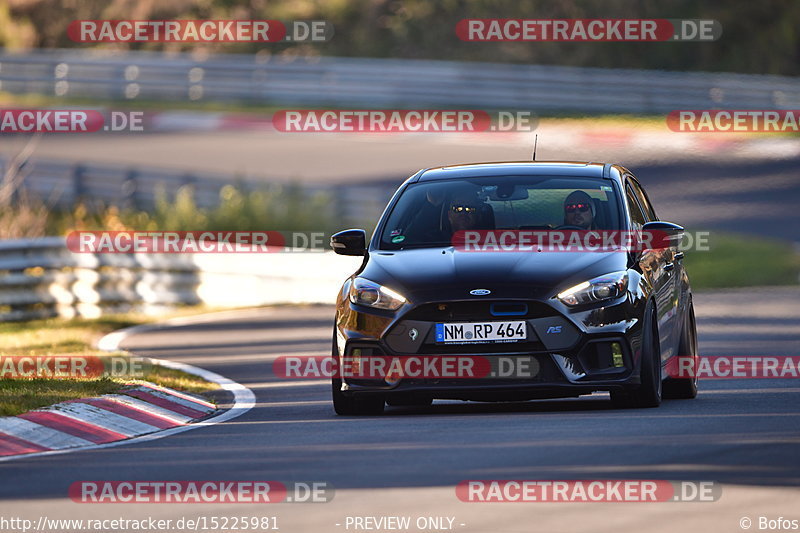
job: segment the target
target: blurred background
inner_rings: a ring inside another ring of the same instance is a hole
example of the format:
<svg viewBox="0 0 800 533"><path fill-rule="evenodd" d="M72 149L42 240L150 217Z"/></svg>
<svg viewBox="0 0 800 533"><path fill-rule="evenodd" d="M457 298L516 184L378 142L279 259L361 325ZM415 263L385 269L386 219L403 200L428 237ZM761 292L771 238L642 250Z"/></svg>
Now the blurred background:
<svg viewBox="0 0 800 533"><path fill-rule="evenodd" d="M192 45L149 43L103 45L106 49L263 53L283 55L429 59L591 67L752 73L790 76L800 74L800 51L797 39L800 4L791 0L767 0L755 3L744 0L705 3L688 0L579 0L551 1L445 0L437 3L423 0L252 0L248 1L178 0L4 0L0 5L0 46L10 49L65 48L86 48L69 40L65 29L71 21L82 19L231 19L328 20L336 29L336 38L322 44L222 44ZM529 18L546 19L569 18L664 18L715 19L722 24L724 38L714 43L685 43L678 45L615 43L467 43L455 38L454 25L463 18Z"/></svg>
<svg viewBox="0 0 800 533"><path fill-rule="evenodd" d="M690 0L532 1L511 2L442 0L266 1L1 0L0 9L0 106L7 108L41 107L144 111L146 125L142 133L102 132L90 134L0 135L0 238L12 239L62 235L74 229L145 230L297 230L330 232L353 226L371 228L394 189L419 168L457 163L530 159L534 135L538 134L538 160L602 160L628 166L648 189L661 218L685 225L688 231L711 231L711 252L688 251L686 262L696 288L798 284L800 136L786 133L675 133L666 128L665 114L677 109L800 109L800 4L791 0L745 1L705 4ZM333 133L279 133L272 128L271 113L285 108L440 108L527 111L538 117L536 132L373 134ZM463 42L455 35L455 24L462 18L655 18L714 19L723 26L722 37L715 42L537 42L497 43ZM134 43L80 44L67 38L66 26L78 19L241 19L326 20L336 28L332 40L318 43Z"/></svg>
<svg viewBox="0 0 800 533"><path fill-rule="evenodd" d="M709 251L687 249L685 261L697 304L701 355L799 355L800 137L795 133L676 133L667 128L666 115L677 109L800 109L800 3L796 0L207 0L0 0L0 109L65 108L144 113L144 131L33 135L0 133L0 355L94 354L97 337L122 327L155 321L134 312L190 314L214 309L284 303L332 303L343 280L357 268L361 260L325 253L227 254L74 254L65 249L63 235L74 230L234 230L331 232L352 227L373 228L392 191L419 168L484 161L529 160L538 134L537 159L617 162L631 170L645 187L660 218L686 226L688 236L709 231ZM331 419L328 382L280 383L269 368L278 355L329 355L333 307L289 306L227 313L127 340L122 347L149 356L197 364L254 389L258 404L243 419L155 442L20 464L5 472L0 494L13 514L36 516L78 516L65 491L77 479L237 479L332 479L337 491L335 504L285 514L319 532L355 513L456 514L476 531L519 531L534 518L540 530L623 531L641 523L655 531L674 530L681 518L706 532L736 529L740 513L784 518L797 503L797 388L790 380L708 381L695 405L673 402L654 412L609 410L604 397L517 405L437 405L431 416L399 407L386 419ZM596 503L584 506L465 506L453 499L452 484L462 479L523 477L716 480L725 484L724 498L710 506L669 503L618 508ZM236 19L325 20L335 28L331 40L317 43L205 44L79 44L67 38L67 25L79 19ZM455 24L463 18L625 18L712 19L721 23L722 36L713 42L461 42ZM532 113L537 118L535 131L471 133L280 133L271 124L276 110L301 109L470 109ZM0 412L8 414L98 393L75 385L68 395L52 393L51 383L24 395L16 382L0 380ZM99 506L80 516L119 516L119 506ZM185 512L170 505L147 510L155 517Z"/></svg>

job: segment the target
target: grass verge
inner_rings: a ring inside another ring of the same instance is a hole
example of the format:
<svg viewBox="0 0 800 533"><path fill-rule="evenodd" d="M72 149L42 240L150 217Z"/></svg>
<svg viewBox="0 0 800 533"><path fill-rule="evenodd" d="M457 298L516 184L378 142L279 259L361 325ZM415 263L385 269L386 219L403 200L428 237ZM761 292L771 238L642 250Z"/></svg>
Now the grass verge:
<svg viewBox="0 0 800 533"><path fill-rule="evenodd" d="M214 101L174 101L139 99L131 100L102 100L74 97L61 97L39 94L16 94L0 91L0 106L38 108L63 106L92 108L103 107L119 110L158 112L169 111L187 111L203 113L229 113L265 117L286 109L317 109L321 106L306 106L300 105L280 106L269 102L231 101L222 102ZM540 123L551 125L575 125L583 127L620 127L636 129L667 130L665 115L597 114L563 111L545 111L534 114ZM741 133L739 137L752 136L760 136L795 137L799 134L792 132L762 132L758 133ZM508 111L529 111L524 109L502 109ZM484 108L491 113L500 109ZM326 106L331 109L337 109L337 106Z"/></svg>
<svg viewBox="0 0 800 533"><path fill-rule="evenodd" d="M756 286L793 285L800 283L800 256L789 242L735 234L711 232L709 240L710 251L686 250L685 266L694 290Z"/></svg>
<svg viewBox="0 0 800 533"><path fill-rule="evenodd" d="M218 385L182 371L163 367L147 365L142 375L115 374L110 376L82 379L14 378L0 377L0 416L11 416L64 401L117 392L127 383L138 379L179 390L202 395L219 389ZM13 358L59 356L110 358L116 355L99 351L93 348L96 341L105 334L120 328L152 322L155 318L132 313L94 319L74 319L70 320L52 319L0 324L0 364ZM176 316L184 316L209 310L194 308L176 312Z"/></svg>

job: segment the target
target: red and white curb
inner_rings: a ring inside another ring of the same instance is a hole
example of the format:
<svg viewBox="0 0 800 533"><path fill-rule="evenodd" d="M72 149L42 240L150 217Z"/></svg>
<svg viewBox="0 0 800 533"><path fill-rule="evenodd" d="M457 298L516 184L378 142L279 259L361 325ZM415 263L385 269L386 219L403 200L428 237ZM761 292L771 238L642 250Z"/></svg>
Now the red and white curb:
<svg viewBox="0 0 800 533"><path fill-rule="evenodd" d="M234 403L230 409L214 414L217 410L214 405L198 397L149 383L136 383L115 394L64 402L13 417L0 418L0 462L91 449L96 449L154 440L189 430L212 425L238 417L251 409L255 403L254 393L242 385L210 371L189 365L165 360L150 359L153 364L181 370L218 384L223 389L232 393ZM149 326L138 326L129 330L120 330L101 340L101 349L115 351L126 335L147 330Z"/></svg>
<svg viewBox="0 0 800 533"><path fill-rule="evenodd" d="M661 127L614 126L606 125L595 127L584 125L549 123L545 120L535 131L483 132L408 132L338 133L362 141L396 141L398 137L423 136L427 141L448 144L513 144L530 146L536 133L545 140L550 150L568 150L576 146L590 146L598 148L618 148L645 153L670 151L680 153L688 151L700 154L714 154L722 150L730 151L733 155L784 158L797 157L800 153L800 139L788 136L765 135L756 133L704 132L680 133L669 130L665 124ZM148 132L189 132L255 131L276 132L270 115L259 115L244 113L223 113L188 111L164 111L149 115Z"/></svg>
<svg viewBox="0 0 800 533"><path fill-rule="evenodd" d="M147 383L122 389L121 393L60 403L46 408L34 410L17 416L0 418L0 457L105 444L174 427L182 426L212 414L217 409L214 405L201 399Z"/></svg>
<svg viewBox="0 0 800 533"><path fill-rule="evenodd" d="M210 112L206 113L191 111L165 111L148 114L147 131L154 132L199 131L230 131L255 130L274 131L274 128L271 115L259 115L240 113L218 113Z"/></svg>

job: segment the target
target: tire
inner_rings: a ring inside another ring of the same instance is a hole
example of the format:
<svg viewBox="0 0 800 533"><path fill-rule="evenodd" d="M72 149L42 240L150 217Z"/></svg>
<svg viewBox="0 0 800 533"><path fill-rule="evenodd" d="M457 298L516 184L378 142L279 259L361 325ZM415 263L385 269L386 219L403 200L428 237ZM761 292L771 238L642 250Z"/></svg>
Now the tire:
<svg viewBox="0 0 800 533"><path fill-rule="evenodd" d="M696 398L698 391L698 381L696 376L698 351L697 348L697 340L695 316L692 302L690 301L688 309L682 330L678 353L679 356L694 356L694 364L695 376L691 378L667 378L664 382L663 397L669 399L692 399Z"/></svg>
<svg viewBox="0 0 800 533"><path fill-rule="evenodd" d="M653 310L644 324L640 376L641 383L637 388L624 391L611 391L611 400L617 407L626 408L652 408L657 407L661 404L662 394L662 383L659 341L657 323Z"/></svg>
<svg viewBox="0 0 800 533"><path fill-rule="evenodd" d="M384 410L384 399L380 396L371 396L361 397L344 395L341 390L342 380L337 377L332 377L331 387L332 389L332 398L334 409L337 415L346 416L360 416L381 415ZM338 350L336 336L335 330L332 345L332 356L338 359Z"/></svg>
<svg viewBox="0 0 800 533"><path fill-rule="evenodd" d="M377 416L383 413L385 403L383 397L377 396L368 396L364 397L352 396L346 396L342 393L341 388L342 383L340 378L332 378L332 394L334 409L337 415L346 416Z"/></svg>

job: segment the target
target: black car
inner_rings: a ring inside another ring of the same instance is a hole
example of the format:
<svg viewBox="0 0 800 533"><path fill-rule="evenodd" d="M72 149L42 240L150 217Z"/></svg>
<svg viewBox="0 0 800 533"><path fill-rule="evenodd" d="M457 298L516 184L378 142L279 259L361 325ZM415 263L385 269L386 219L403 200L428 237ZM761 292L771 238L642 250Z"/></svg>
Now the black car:
<svg viewBox="0 0 800 533"><path fill-rule="evenodd" d="M684 228L660 219L634 174L619 165L575 162L507 162L448 166L423 170L410 177L391 198L368 245L365 231L354 229L335 233L330 243L338 254L364 256L362 266L344 283L337 300L332 354L343 370L332 378L333 405L339 415L380 414L386 405L429 405L434 398L485 401L521 401L533 399L573 397L608 390L614 403L626 407L657 407L664 398L694 398L698 392L696 378L670 378L664 368L676 355L696 357L696 332L691 290L679 244ZM502 232L622 234L653 231L668 236L669 245L563 250L539 243L525 248L464 248L461 238L471 230L483 245ZM433 364L427 373L396 372L378 375L357 372L368 358L422 358L444 364L447 358L473 358L485 362L489 371L473 375L438 374ZM497 372L498 368L523 362L528 372Z"/></svg>

